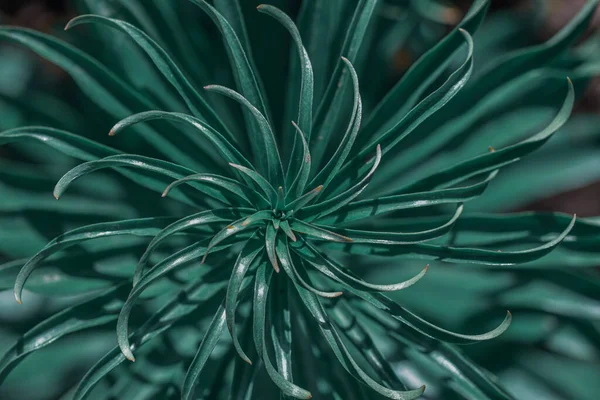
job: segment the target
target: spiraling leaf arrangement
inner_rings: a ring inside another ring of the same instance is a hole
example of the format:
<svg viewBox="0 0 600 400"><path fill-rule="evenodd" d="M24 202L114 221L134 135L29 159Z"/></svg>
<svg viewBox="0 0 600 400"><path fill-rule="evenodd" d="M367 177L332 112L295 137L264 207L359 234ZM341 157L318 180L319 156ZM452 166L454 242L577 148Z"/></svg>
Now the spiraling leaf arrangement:
<svg viewBox="0 0 600 400"><path fill-rule="evenodd" d="M599 0L590 1L570 23L546 43L508 53L479 69L474 61L478 43L476 33L490 2L477 0L457 27L424 54L385 96L362 96L360 86L381 88L381 78L368 72L370 47L378 42L377 15L385 8L375 0L351 2L303 1L296 23L276 6L258 5L259 15L251 15L237 0L141 1L80 1L89 13L72 19L65 29L93 28L93 39L108 45L109 57L98 55L102 63L67 42L27 29L1 27L0 39L22 45L66 70L93 106L91 116L114 123L107 139L38 125L0 132L0 144L39 142L83 163L69 169L55 185L52 205L36 196L18 197L37 180L13 165L18 188L8 192L6 209L18 215L37 208L59 216L60 228L71 226L30 257L32 251L1 249L15 260L0 266L2 288L14 285L15 300L21 304L24 288L50 295L85 294L82 302L59 312L30 329L0 358L0 381L26 356L65 335L116 324L118 345L94 365L71 392L74 399L137 396L141 398L283 398L410 399L421 397L426 387L388 361L401 352L414 368L434 371L427 379L469 399L512 399L491 374L467 358L456 345L492 340L506 331L512 320L509 312L498 326L483 333L456 333L433 324L403 306L401 291L420 281L429 269L453 262L499 269L544 267L555 249L563 263L582 259L587 267L598 254L599 222L560 214L493 215L466 211L486 209L484 191L567 124L577 93L598 70L591 51L571 54L569 47L582 36ZM273 74L259 76L263 59L253 56L247 25L265 24L290 45L289 66L267 66ZM512 116L515 108L531 124L513 130L509 121L481 129L482 123ZM389 264L413 270L410 258L419 260L418 273L390 282ZM422 1L413 1L413 15L447 24L440 9L428 16ZM421 304L431 303L431 290L418 292L418 286L405 292ZM46 159L35 145L18 147L26 159ZM126 359L137 362L129 368L147 381L120 373ZM504 316L496 303L479 320ZM224 51L206 38L217 31L223 39ZM267 90L271 79L282 84L287 73L288 88ZM268 101L267 93L287 97L283 105ZM442 313L452 313L441 300L429 306ZM113 255L134 256L138 262L110 260ZM80 122L57 120L58 126L78 126ZM508 186L503 193L512 198L521 194ZM112 169L126 179L100 174ZM111 378L113 393L100 389ZM228 60L231 72L223 73L222 61ZM541 105L538 114L529 112L532 104ZM519 309L519 302L497 302ZM434 386L433 399L445 396ZM126 152L101 144L107 140ZM198 16L198 25L185 19Z"/></svg>

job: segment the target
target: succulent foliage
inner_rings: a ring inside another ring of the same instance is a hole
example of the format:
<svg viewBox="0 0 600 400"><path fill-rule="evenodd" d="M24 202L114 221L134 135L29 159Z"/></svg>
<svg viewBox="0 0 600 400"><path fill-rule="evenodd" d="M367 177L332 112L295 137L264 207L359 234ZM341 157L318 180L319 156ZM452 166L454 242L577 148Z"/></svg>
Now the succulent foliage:
<svg viewBox="0 0 600 400"><path fill-rule="evenodd" d="M498 214L553 191L575 187L572 172L542 173L558 153L587 173L579 182L597 180L591 123L596 116L570 117L576 97L598 70L593 37L573 50L589 23L599 0L589 0L576 17L547 42L506 52L504 38L482 24L490 1L475 0L465 17L445 37L438 36L454 14L434 0L396 2L307 0L295 11L287 3L254 7L237 0L81 0L76 2L83 13L69 22L66 37L79 45L33 30L2 26L0 40L25 47L66 71L77 85L80 104L68 105L59 99L22 102L16 107L35 125L2 130L0 141L29 163L3 160L1 222L13 238L0 246L8 261L0 266L0 289L13 288L17 302L29 301L25 290L74 302L25 331L0 359L0 382L17 373L24 358L65 336L116 328L117 341L66 395L70 398L299 399L531 398L555 389L540 382L538 389L504 388L479 354L501 353L510 340L536 341L547 317L576 332L562 338L597 345L598 279L566 268L595 266L600 256L600 220L557 213ZM420 57L386 93L388 58L397 45L391 38L413 38L431 28L434 43L411 44ZM471 295L471 309L455 309L445 302L457 291ZM381 16L391 8L405 7L408 23ZM509 308L524 316L511 337L511 316ZM569 130L582 133L574 145L565 134ZM529 285L552 282L533 293ZM480 342L469 351L456 346ZM48 199L50 183L56 200Z"/></svg>

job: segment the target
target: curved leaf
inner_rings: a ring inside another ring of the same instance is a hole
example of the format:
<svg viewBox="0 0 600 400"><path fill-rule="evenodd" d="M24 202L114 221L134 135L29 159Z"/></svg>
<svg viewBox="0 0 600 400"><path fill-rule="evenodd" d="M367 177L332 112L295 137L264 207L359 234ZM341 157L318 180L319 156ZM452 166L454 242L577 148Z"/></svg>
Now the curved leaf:
<svg viewBox="0 0 600 400"><path fill-rule="evenodd" d="M226 323L235 348L239 356L248 364L252 364L251 360L247 356L239 342L236 332L235 321L237 303L240 292L245 276L252 264L258 258L256 258L262 250L262 245L250 239L238 256L228 283L225 301Z"/></svg>
<svg viewBox="0 0 600 400"><path fill-rule="evenodd" d="M149 111L131 115L118 122L111 130L109 135L113 136L130 126L139 123L158 119L162 119L174 122L183 123L190 126L207 138L223 156L227 162L233 162L247 166L252 168L252 164L238 151L236 147L232 144L216 130L202 121L192 116L185 114L172 112L158 111ZM207 155L211 156L210 151Z"/></svg>
<svg viewBox="0 0 600 400"><path fill-rule="evenodd" d="M539 148L566 122L570 115L573 107L575 94L572 82L567 78L568 87L567 94L559 111L553 120L541 131L527 139L516 144L497 150L493 150L487 154L464 161L440 172L434 174L410 185L397 189L394 193L406 193L414 191L428 190L441 185L449 186L462 181L478 174L499 168L500 165L506 165L510 162L526 155Z"/></svg>
<svg viewBox="0 0 600 400"><path fill-rule="evenodd" d="M166 217L160 218L156 217L148 218L128 220L90 225L70 231L54 239L44 248L26 262L19 272L14 285L14 294L17 302L21 303L22 292L27 279L42 262L57 252L85 241L106 237L120 235L149 236L154 236L164 227L175 220L174 218Z"/></svg>
<svg viewBox="0 0 600 400"><path fill-rule="evenodd" d="M318 224L345 223L368 218L398 210L430 206L439 204L458 203L462 203L470 200L482 194L492 179L498 174L496 170L487 176L485 180L468 186L417 193L382 197L374 199L363 200L351 203L332 213L323 218L317 219Z"/></svg>
<svg viewBox="0 0 600 400"><path fill-rule="evenodd" d="M184 100L189 109L196 117L204 119L212 125L218 126L220 130L227 132L231 139L234 140L233 136L228 130L211 107L205 101L193 87L167 53L151 38L141 30L126 22L116 19L108 18L98 15L84 15L73 18L66 26L65 31L75 26L88 23L103 25L116 29L126 34L139 45L139 46L152 60L156 66L167 80L172 84Z"/></svg>
<svg viewBox="0 0 600 400"><path fill-rule="evenodd" d="M172 236L184 230L203 225L216 222L227 222L234 218L251 213L253 209L235 208L224 209L208 210L199 212L180 219L167 226L162 230L156 234L141 257L136 267L133 278L133 286L137 285L143 274L152 254L161 243Z"/></svg>
<svg viewBox="0 0 600 400"><path fill-rule="evenodd" d="M22 359L30 353L48 345L62 337L75 332L104 325L109 322L117 319L117 311L123 303L127 293L126 289L126 282L109 289L78 305L70 307L44 320L23 334L15 344L6 351L0 360L0 384L6 376Z"/></svg>
<svg viewBox="0 0 600 400"><path fill-rule="evenodd" d="M370 243L390 245L399 245L427 241L444 235L452 230L462 213L464 205L460 204L451 219L439 226L418 232L376 232L363 230L347 229L336 229L330 226L322 226L323 228L332 229L343 235L351 238L353 243Z"/></svg>
<svg viewBox="0 0 600 400"><path fill-rule="evenodd" d="M284 394L295 398L304 399L310 399L312 396L310 392L295 385L283 377L272 365L269 354L266 347L265 338L268 336L266 327L267 313L267 300L270 286L270 282L273 270L265 265L267 263L262 263L258 268L256 273L253 306L253 336L257 352L262 357L267 373Z"/></svg>
<svg viewBox="0 0 600 400"><path fill-rule="evenodd" d="M238 93L230 89L217 85L204 86L205 90L215 92L228 97L236 101L249 110L258 125L261 135L263 146L258 148L262 150L264 148L265 152L260 152L254 156L261 158L266 157L267 163L267 175L270 182L276 186L285 184L283 177L283 167L276 140L270 125L264 115L244 97ZM254 142L251 137L250 141Z"/></svg>

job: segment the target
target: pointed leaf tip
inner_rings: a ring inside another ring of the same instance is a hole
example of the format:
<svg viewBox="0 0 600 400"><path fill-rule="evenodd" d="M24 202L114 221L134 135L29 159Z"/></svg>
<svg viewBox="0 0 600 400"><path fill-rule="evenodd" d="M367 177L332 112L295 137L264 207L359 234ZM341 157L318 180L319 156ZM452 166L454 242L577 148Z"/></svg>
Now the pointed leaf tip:
<svg viewBox="0 0 600 400"><path fill-rule="evenodd" d="M115 128L112 128L109 132L109 134L107 135L111 136L115 136L116 132Z"/></svg>

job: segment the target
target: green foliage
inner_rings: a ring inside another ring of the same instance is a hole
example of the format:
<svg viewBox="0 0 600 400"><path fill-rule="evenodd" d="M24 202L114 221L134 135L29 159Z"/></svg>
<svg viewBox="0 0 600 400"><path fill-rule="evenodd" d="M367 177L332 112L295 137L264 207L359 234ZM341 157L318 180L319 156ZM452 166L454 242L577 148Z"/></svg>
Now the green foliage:
<svg viewBox="0 0 600 400"><path fill-rule="evenodd" d="M21 161L2 160L1 237L13 237L0 244L0 289L13 288L17 303L35 301L34 293L61 299L41 321L25 323L0 360L0 381L12 397L28 358L34 360L37 375L53 364L75 365L72 347L60 359L45 351L72 338L92 338L105 354L64 396L73 399L268 399L272 398L361 399L430 399L595 398L592 390L561 383L555 371L540 367L561 357L598 368L598 278L571 268L595 266L600 259L600 220L555 213L494 214L543 196L597 179L597 117L577 115L569 121L576 97L599 70L592 39L573 49L588 25L599 0L589 0L577 16L548 42L510 51L506 36L493 34L499 26L516 33L525 28L509 18L483 23L490 1L475 0L467 15L445 36L440 35L457 11L437 1L307 0L295 11L284 1L277 7L230 0L76 1L83 14L68 22L66 39L84 38L80 46L30 29L0 27L0 39L28 49L65 70L77 86L81 101L49 116L17 97L6 97L32 126L3 126L0 139ZM420 58L386 94L380 93L391 81L387 70L399 34ZM578 170L547 172L561 155ZM116 341L91 336L116 327ZM390 10L405 12L405 20L388 19ZM528 357L512 350L516 341ZM455 296L469 297L455 307ZM568 375L576 378L579 364Z"/></svg>

